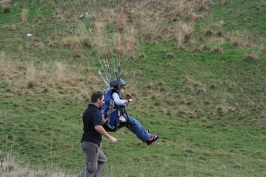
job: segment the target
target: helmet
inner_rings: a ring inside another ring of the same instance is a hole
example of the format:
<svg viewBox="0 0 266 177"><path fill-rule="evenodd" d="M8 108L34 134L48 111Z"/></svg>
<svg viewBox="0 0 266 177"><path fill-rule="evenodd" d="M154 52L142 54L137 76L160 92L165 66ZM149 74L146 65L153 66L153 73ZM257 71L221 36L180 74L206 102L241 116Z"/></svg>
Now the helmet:
<svg viewBox="0 0 266 177"><path fill-rule="evenodd" d="M113 87L118 88L118 85L119 85L121 86L119 87L124 86L126 85L125 81L121 79L119 80L119 84L118 84L118 80L116 79L111 81L110 82L110 87Z"/></svg>

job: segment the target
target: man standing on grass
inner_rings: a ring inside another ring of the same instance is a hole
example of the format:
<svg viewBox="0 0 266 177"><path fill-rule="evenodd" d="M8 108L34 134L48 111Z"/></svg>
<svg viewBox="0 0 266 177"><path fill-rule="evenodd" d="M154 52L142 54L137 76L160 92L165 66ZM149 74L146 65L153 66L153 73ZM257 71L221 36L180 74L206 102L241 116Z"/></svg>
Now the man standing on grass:
<svg viewBox="0 0 266 177"><path fill-rule="evenodd" d="M95 91L91 96L91 103L85 111L83 115L83 128L84 132L82 136L81 142L81 146L84 151L85 151L86 167L79 173L77 177L101 177L108 159L106 157L99 147L100 147L100 143L102 140L102 136L104 136L114 143L116 143L117 139L108 134L102 126L102 115L100 110L102 106L104 103L104 96L102 92L98 91Z"/></svg>

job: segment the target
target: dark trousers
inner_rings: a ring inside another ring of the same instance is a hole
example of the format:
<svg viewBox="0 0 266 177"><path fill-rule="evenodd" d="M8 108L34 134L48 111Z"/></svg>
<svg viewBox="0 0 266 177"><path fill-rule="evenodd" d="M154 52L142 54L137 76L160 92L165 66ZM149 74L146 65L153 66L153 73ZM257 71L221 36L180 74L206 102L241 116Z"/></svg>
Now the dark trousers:
<svg viewBox="0 0 266 177"><path fill-rule="evenodd" d="M97 144L86 142L82 142L81 145L82 149L85 151L86 167L79 173L77 177L101 177L104 170L105 166L107 162L107 158L98 146Z"/></svg>

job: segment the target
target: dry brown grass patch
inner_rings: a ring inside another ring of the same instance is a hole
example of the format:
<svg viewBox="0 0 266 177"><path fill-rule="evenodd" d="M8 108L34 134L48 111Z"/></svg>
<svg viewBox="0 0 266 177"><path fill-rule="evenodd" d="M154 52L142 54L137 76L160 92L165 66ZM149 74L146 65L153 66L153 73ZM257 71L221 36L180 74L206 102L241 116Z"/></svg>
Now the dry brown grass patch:
<svg viewBox="0 0 266 177"><path fill-rule="evenodd" d="M212 51L212 53L216 55L220 55L223 54L223 49L220 47L215 47Z"/></svg>
<svg viewBox="0 0 266 177"><path fill-rule="evenodd" d="M127 19L128 21L126 14L125 14L122 12L120 12L120 13L116 19L115 24L119 32L124 32L126 28L127 24Z"/></svg>
<svg viewBox="0 0 266 177"><path fill-rule="evenodd" d="M214 115L219 114L226 114L230 111L235 111L235 108L228 105L228 101L227 103L226 99L222 99L218 105L216 107L214 111Z"/></svg>
<svg viewBox="0 0 266 177"><path fill-rule="evenodd" d="M222 100L216 107L214 113L215 114L224 114L228 113L228 111L227 104L225 100Z"/></svg>
<svg viewBox="0 0 266 177"><path fill-rule="evenodd" d="M149 83L146 87L145 85L145 89L144 93L147 97L148 96L154 95L155 90L157 92L161 92L168 91L169 89L165 84L163 81L159 81L156 83Z"/></svg>
<svg viewBox="0 0 266 177"><path fill-rule="evenodd" d="M201 34L205 37L209 37L207 38L214 37L220 37L218 38L224 37L224 35L221 28L222 28L221 25L222 24L214 23L216 24L211 24L210 27L209 27L205 29L201 30Z"/></svg>
<svg viewBox="0 0 266 177"><path fill-rule="evenodd" d="M48 44L48 47L55 48L68 48L73 49L80 48L81 41L76 37L75 36L73 37L74 36L71 36L64 38L60 41L54 41L50 40Z"/></svg>
<svg viewBox="0 0 266 177"><path fill-rule="evenodd" d="M27 9L22 9L21 15L21 19L23 23L27 24L28 22L28 16L29 10Z"/></svg>
<svg viewBox="0 0 266 177"><path fill-rule="evenodd" d="M81 94L81 96L85 101L90 102L91 100L90 94L86 92L85 92Z"/></svg>
<svg viewBox="0 0 266 177"><path fill-rule="evenodd" d="M256 55L258 54L252 53L250 54L246 54L244 58L244 60L254 61L259 59L260 58Z"/></svg>
<svg viewBox="0 0 266 177"><path fill-rule="evenodd" d="M79 37L80 45L83 47L90 47L88 48L92 47L91 44L91 37L85 36L81 37Z"/></svg>
<svg viewBox="0 0 266 177"><path fill-rule="evenodd" d="M3 9L3 13L11 13L11 8L10 4L2 4L1 6Z"/></svg>
<svg viewBox="0 0 266 177"><path fill-rule="evenodd" d="M97 77L93 75L89 75L91 76L88 76L87 81L89 84L96 85L100 83L98 82L102 81Z"/></svg>
<svg viewBox="0 0 266 177"><path fill-rule="evenodd" d="M12 73L14 69L14 68L11 62L6 61L2 60L0 63L0 75L3 80L5 80L9 81L9 77L11 76L10 73Z"/></svg>
<svg viewBox="0 0 266 177"><path fill-rule="evenodd" d="M218 3L224 5L229 5L230 3L230 1L228 0L219 0Z"/></svg>
<svg viewBox="0 0 266 177"><path fill-rule="evenodd" d="M164 14L164 17L169 23L174 22L180 21L181 16L183 15L183 11L184 11L182 7L183 6L177 6L175 10L173 11L167 12L169 13Z"/></svg>
<svg viewBox="0 0 266 177"><path fill-rule="evenodd" d="M204 45L202 48L203 51L209 51L211 49L208 45Z"/></svg>
<svg viewBox="0 0 266 177"><path fill-rule="evenodd" d="M225 23L222 21L218 21L220 22L213 23L208 26L213 30L218 31L222 30L222 25Z"/></svg>
<svg viewBox="0 0 266 177"><path fill-rule="evenodd" d="M12 31L17 29L17 25L13 24L9 25L2 25L2 28L9 30L13 30Z"/></svg>
<svg viewBox="0 0 266 177"><path fill-rule="evenodd" d="M26 73L26 79L28 82L29 84L31 81L32 85L34 81L35 81L36 77L36 70L33 64L29 64L28 66L27 64Z"/></svg>
<svg viewBox="0 0 266 177"><path fill-rule="evenodd" d="M6 55L2 51L1 55L0 70L0 78L3 82L2 86L9 90L10 93L17 95L40 93L44 92L46 93L55 92L59 92L63 94L70 94L74 95L73 97L80 99L87 99L81 96L82 90L85 92L90 89L99 89L99 85L103 85L101 81L91 69L82 69L70 68L64 64L59 62L40 65L35 64L26 62L13 62L9 61ZM83 73L87 73L89 76L86 78Z"/></svg>
<svg viewBox="0 0 266 177"><path fill-rule="evenodd" d="M66 67L63 63L57 62L55 64L55 68L53 76L53 80L56 85L61 85L61 84L63 81L65 77L68 72Z"/></svg>
<svg viewBox="0 0 266 177"><path fill-rule="evenodd" d="M176 98L175 100L172 96L173 95L169 95L168 98L170 99L166 99L166 101L167 105L172 106L178 105L177 104Z"/></svg>
<svg viewBox="0 0 266 177"><path fill-rule="evenodd" d="M253 21L253 18L249 16L244 19L246 21Z"/></svg>
<svg viewBox="0 0 266 177"><path fill-rule="evenodd" d="M64 20L70 25L77 25L77 36L85 36L80 33L88 33L93 34L91 39L87 38L88 39L80 44L84 46L91 47L95 50L102 51L106 54L107 50L106 43L108 43L115 46L111 49L122 54L128 54L131 59L138 46L137 39L141 38L148 41L152 44L156 44L160 41L166 42L170 40L178 41L181 43L185 42L192 45L196 42L193 38L194 26L193 21L204 18L206 17L202 12L209 9L210 2L209 0L197 1L185 1L183 0L179 1L171 0L166 2L160 1L153 2L149 1L138 1L138 3L132 1L122 2L121 6L115 7L112 9L107 8L109 7L100 8L101 1L97 4L87 1L81 4L77 2L73 2L73 6L81 12L87 12L92 15L92 19L86 19L87 20L94 20L86 25L91 25L88 30L82 26L82 30L79 29L82 23L86 23L84 17L80 19L70 17L81 15L74 11L69 11L66 3L62 7L58 7L58 12L55 17L55 19L63 21ZM69 39L58 42L50 42L49 47L56 47L60 45L64 47L76 47L75 41ZM110 42L110 38L109 33L118 33L122 36L123 42L114 41ZM190 24L183 24L179 21L187 17L192 21ZM56 34L51 36L51 38L55 39L57 35ZM165 27L165 23L169 23L168 27ZM176 24L177 21L181 24ZM184 50L181 47L180 50Z"/></svg>
<svg viewBox="0 0 266 177"><path fill-rule="evenodd" d="M30 49L35 49L33 48L38 49L45 48L45 45L43 43L39 42L30 42L26 43L26 44L24 48L27 50Z"/></svg>
<svg viewBox="0 0 266 177"><path fill-rule="evenodd" d="M187 24L183 23L185 24L181 24L180 29L180 37L182 38L184 42L188 42L192 37L192 36L194 29L194 24Z"/></svg>
<svg viewBox="0 0 266 177"><path fill-rule="evenodd" d="M149 26L147 26L141 29L141 35L144 40L146 40L150 41L155 40L158 33L157 29L158 31L158 29L156 24L154 23Z"/></svg>
<svg viewBox="0 0 266 177"><path fill-rule="evenodd" d="M21 54L21 59L22 61L26 61L29 60L30 56L28 51L26 50L24 51L22 51Z"/></svg>
<svg viewBox="0 0 266 177"><path fill-rule="evenodd" d="M260 53L265 54L266 54L266 47L261 47L260 49Z"/></svg>
<svg viewBox="0 0 266 177"><path fill-rule="evenodd" d="M11 5L10 7L11 0L1 0L0 3L0 10L2 8L3 9L3 13L10 13L11 11Z"/></svg>
<svg viewBox="0 0 266 177"><path fill-rule="evenodd" d="M191 12L188 14L187 15L186 19L192 21L200 20L205 18L205 16L204 15L200 15L196 13L192 12Z"/></svg>
<svg viewBox="0 0 266 177"><path fill-rule="evenodd" d="M134 70L130 72L130 76L133 76L131 77L136 78L136 76L140 76L143 75L143 71L139 70ZM124 72L123 70L122 74Z"/></svg>
<svg viewBox="0 0 266 177"><path fill-rule="evenodd" d="M192 86L184 86L182 90L185 92L193 92L194 90Z"/></svg>
<svg viewBox="0 0 266 177"><path fill-rule="evenodd" d="M23 166L22 166L17 163L16 164L16 159L11 155L9 154L4 157L3 161L1 161L1 173L3 176L4 177L17 177L21 176L34 177L40 176L53 177L70 177L70 176L65 174L59 170L55 170L58 172L53 172L49 167L46 169L40 170L42 169L36 170L31 170L27 165ZM2 160L1 158L0 160Z"/></svg>
<svg viewBox="0 0 266 177"><path fill-rule="evenodd" d="M201 120L203 122L208 122L209 121L207 117L202 117Z"/></svg>
<svg viewBox="0 0 266 177"><path fill-rule="evenodd" d="M179 44L177 48L178 51L183 52L187 50L185 46L183 44Z"/></svg>
<svg viewBox="0 0 266 177"><path fill-rule="evenodd" d="M193 84L194 82L195 81L188 76L186 76L185 79L184 83L187 84Z"/></svg>
<svg viewBox="0 0 266 177"><path fill-rule="evenodd" d="M144 53L139 53L139 56L137 57L142 58L146 58L146 54Z"/></svg>
<svg viewBox="0 0 266 177"><path fill-rule="evenodd" d="M130 55L131 57L133 54L135 50L136 52L136 48L137 50L139 43L138 45L138 41L135 34L137 33L134 30L134 28L130 28L129 30L128 28L129 34L125 36L125 43L126 53Z"/></svg>
<svg viewBox="0 0 266 177"><path fill-rule="evenodd" d="M169 52L166 54L166 58L169 59L174 59L175 57L175 55L173 53Z"/></svg>
<svg viewBox="0 0 266 177"><path fill-rule="evenodd" d="M114 47L113 51L114 50L113 52L118 54L119 55L123 55L125 52L124 46L124 42L122 38L122 35L119 33L114 33L113 38L114 43Z"/></svg>
<svg viewBox="0 0 266 177"><path fill-rule="evenodd" d="M201 82L197 81L194 80L189 77L185 77L185 79L184 84L185 84L182 89L183 92L194 92L199 95L200 94L205 94L207 91L205 87Z"/></svg>
<svg viewBox="0 0 266 177"><path fill-rule="evenodd" d="M71 36L72 37L67 37L61 40L60 44L59 44L60 46L59 47L74 49L75 48L79 48L80 46L79 40L75 37Z"/></svg>
<svg viewBox="0 0 266 177"><path fill-rule="evenodd" d="M191 52L194 53L201 53L202 52L201 49L197 48L196 48Z"/></svg>
<svg viewBox="0 0 266 177"><path fill-rule="evenodd" d="M206 28L208 29L204 29L200 32L204 35L202 36L209 37L210 37L214 35L214 31L212 29Z"/></svg>
<svg viewBox="0 0 266 177"><path fill-rule="evenodd" d="M57 29L53 29L55 30L49 34L48 39L54 40L58 38L61 34L61 31Z"/></svg>
<svg viewBox="0 0 266 177"><path fill-rule="evenodd" d="M205 94L206 92L206 88L202 87L197 89L197 94Z"/></svg>
<svg viewBox="0 0 266 177"><path fill-rule="evenodd" d="M72 59L74 61L84 57L84 56L81 49L77 48L75 50L74 48Z"/></svg>
<svg viewBox="0 0 266 177"><path fill-rule="evenodd" d="M202 87L203 86L202 83L198 82L195 82L194 85L194 87Z"/></svg>
<svg viewBox="0 0 266 177"><path fill-rule="evenodd" d="M199 1L196 1L195 3L195 7L194 7L196 11L204 11L209 10L209 6L211 2L209 1L211 0L203 0Z"/></svg>
<svg viewBox="0 0 266 177"><path fill-rule="evenodd" d="M233 46L238 47L244 47L245 45L245 43L242 38L235 36L231 36L227 38L229 42L231 42Z"/></svg>
<svg viewBox="0 0 266 177"><path fill-rule="evenodd" d="M247 32L245 31L234 31L231 33L226 35L225 40L231 43L232 43L233 46L238 47L257 47L256 45L256 41L254 37L255 36L253 36Z"/></svg>
<svg viewBox="0 0 266 177"><path fill-rule="evenodd" d="M178 109L177 113L180 114L181 118L182 117L192 116L196 114L195 113L193 110L189 109L189 107L185 105L181 105L177 107L179 108Z"/></svg>

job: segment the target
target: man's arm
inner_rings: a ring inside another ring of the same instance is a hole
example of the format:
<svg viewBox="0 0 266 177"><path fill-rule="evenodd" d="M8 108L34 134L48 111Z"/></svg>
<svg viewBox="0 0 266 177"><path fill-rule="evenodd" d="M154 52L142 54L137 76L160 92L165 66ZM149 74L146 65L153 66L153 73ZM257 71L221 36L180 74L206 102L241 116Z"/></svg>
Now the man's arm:
<svg viewBox="0 0 266 177"><path fill-rule="evenodd" d="M95 130L105 137L107 138L114 143L118 142L117 141L117 139L108 134L102 126L103 125L97 125L93 128L95 128Z"/></svg>

